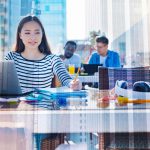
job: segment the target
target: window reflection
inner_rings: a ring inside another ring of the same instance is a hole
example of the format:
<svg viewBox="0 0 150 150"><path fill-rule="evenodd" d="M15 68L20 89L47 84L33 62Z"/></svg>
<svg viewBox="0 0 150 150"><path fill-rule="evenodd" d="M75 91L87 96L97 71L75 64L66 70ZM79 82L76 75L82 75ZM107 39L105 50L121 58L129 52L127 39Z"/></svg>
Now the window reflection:
<svg viewBox="0 0 150 150"><path fill-rule="evenodd" d="M110 41L110 49L112 49L119 52L121 57L121 61L123 65L136 66L150 65L150 53L149 49L150 37L150 31L149 27L150 23L150 0L86 0L82 0L82 4L84 4L84 14L75 19L72 15L72 19L78 26L79 22L77 21L83 21L80 25L84 30L85 38L77 39L67 39L67 32L69 28L77 34L78 34L78 28L71 28L72 24L67 24L67 13L71 12L73 16L73 14L70 10L75 6L70 3L77 3L77 1L70 0L16 0L18 1L10 0L0 0L0 45L1 57L4 51L11 50L15 39L16 29L18 22L21 17L31 13L38 16L43 23L51 46L55 53L63 53L63 47L66 40L76 40L78 44L83 43L85 46L89 38L89 32L94 31L100 31L108 37ZM82 54L84 49L78 51L78 53ZM141 56L143 61L139 61L139 56ZM77 7L75 14L79 11ZM88 55L90 55L90 49L87 50L89 51ZM80 19L81 16L85 18L84 19ZM69 3L70 5L66 7Z"/></svg>

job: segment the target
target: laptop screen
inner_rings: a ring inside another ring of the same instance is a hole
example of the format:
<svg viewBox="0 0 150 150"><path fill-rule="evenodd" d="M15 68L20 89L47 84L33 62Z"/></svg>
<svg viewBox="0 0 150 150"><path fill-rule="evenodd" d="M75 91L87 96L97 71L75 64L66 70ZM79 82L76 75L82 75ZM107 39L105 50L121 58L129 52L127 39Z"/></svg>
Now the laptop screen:
<svg viewBox="0 0 150 150"><path fill-rule="evenodd" d="M12 61L0 61L0 95L17 95L22 94L21 89L18 78L14 62Z"/></svg>
<svg viewBox="0 0 150 150"><path fill-rule="evenodd" d="M98 72L98 67L103 65L99 64L82 64L82 65L84 69L84 73L87 73L89 75L94 75L95 72Z"/></svg>

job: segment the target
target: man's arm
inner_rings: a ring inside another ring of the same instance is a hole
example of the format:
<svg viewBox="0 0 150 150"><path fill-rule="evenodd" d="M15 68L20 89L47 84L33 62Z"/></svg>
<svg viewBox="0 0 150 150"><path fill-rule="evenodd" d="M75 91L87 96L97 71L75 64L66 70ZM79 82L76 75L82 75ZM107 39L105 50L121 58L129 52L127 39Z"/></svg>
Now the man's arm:
<svg viewBox="0 0 150 150"><path fill-rule="evenodd" d="M120 57L118 53L116 53L115 60L115 67L121 67Z"/></svg>
<svg viewBox="0 0 150 150"><path fill-rule="evenodd" d="M94 64L94 58L92 54L89 59L88 64Z"/></svg>

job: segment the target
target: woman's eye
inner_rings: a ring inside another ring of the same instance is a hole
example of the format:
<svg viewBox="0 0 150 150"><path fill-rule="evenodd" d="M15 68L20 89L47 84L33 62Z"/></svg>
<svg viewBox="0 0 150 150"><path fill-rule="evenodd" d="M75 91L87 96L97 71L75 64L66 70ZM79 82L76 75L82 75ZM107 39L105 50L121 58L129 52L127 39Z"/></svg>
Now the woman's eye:
<svg viewBox="0 0 150 150"><path fill-rule="evenodd" d="M40 32L36 32L35 34L40 34Z"/></svg>
<svg viewBox="0 0 150 150"><path fill-rule="evenodd" d="M27 32L24 34L28 34L27 35L31 33Z"/></svg>

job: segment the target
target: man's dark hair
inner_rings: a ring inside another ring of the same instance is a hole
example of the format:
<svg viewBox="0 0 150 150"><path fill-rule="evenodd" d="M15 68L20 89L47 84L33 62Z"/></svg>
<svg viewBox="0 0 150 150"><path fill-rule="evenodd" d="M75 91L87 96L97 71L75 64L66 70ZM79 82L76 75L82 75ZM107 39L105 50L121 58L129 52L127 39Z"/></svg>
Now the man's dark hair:
<svg viewBox="0 0 150 150"><path fill-rule="evenodd" d="M109 43L108 37L107 39L105 36L100 36L102 37L97 37L96 40L97 43L103 43L108 45Z"/></svg>
<svg viewBox="0 0 150 150"><path fill-rule="evenodd" d="M75 46L75 50L77 47L77 46L76 42L72 41L67 41L65 45L65 46L69 44Z"/></svg>

